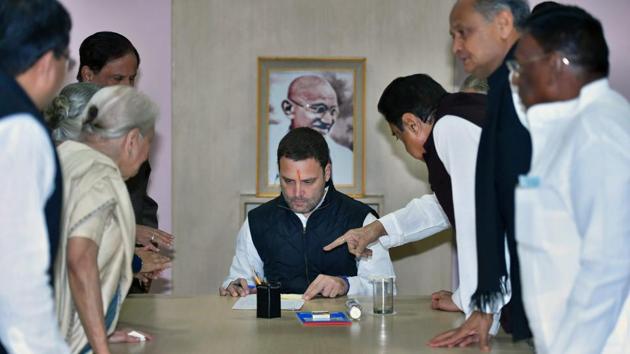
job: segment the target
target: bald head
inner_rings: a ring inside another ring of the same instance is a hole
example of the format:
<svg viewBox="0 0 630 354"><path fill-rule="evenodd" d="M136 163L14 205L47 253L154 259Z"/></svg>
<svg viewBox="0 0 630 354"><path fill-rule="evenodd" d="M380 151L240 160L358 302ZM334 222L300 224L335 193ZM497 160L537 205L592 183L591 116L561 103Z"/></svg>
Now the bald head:
<svg viewBox="0 0 630 354"><path fill-rule="evenodd" d="M328 81L318 76L309 75L299 77L293 80L289 86L288 91L288 97L293 100L301 99L308 103L317 102L333 102L336 106L337 96L334 90Z"/></svg>
<svg viewBox="0 0 630 354"><path fill-rule="evenodd" d="M322 134L326 134L329 132L336 120L339 112L336 92L328 81L321 77L314 75L305 75L297 78L292 81L288 88L287 99L282 102L282 108L284 112L291 120L291 129L301 127L308 127L316 130Z"/></svg>

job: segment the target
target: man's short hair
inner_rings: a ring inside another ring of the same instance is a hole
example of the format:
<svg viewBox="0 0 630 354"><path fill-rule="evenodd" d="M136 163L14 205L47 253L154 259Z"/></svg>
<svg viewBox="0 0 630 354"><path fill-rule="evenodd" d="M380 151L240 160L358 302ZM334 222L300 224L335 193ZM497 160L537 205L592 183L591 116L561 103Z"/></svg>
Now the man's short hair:
<svg viewBox="0 0 630 354"><path fill-rule="evenodd" d="M31 0L27 1L13 0L1 0L0 5L0 70L10 76L16 76L26 71L31 67L46 53L51 50L58 59L65 54L68 48L71 25L71 19L65 8L57 0Z"/></svg>
<svg viewBox="0 0 630 354"><path fill-rule="evenodd" d="M508 10L512 13L514 26L518 31L521 31L530 13L529 5L527 0L476 0L474 6L477 11L484 16L487 21L491 21L500 11Z"/></svg>
<svg viewBox="0 0 630 354"><path fill-rule="evenodd" d="M88 66L94 73L98 73L108 62L118 59L130 53L134 54L137 59L138 67L140 64L140 57L138 51L126 37L116 32L103 31L92 34L81 43L79 51L80 57L80 63L77 75L77 80L82 82L81 71L82 66Z"/></svg>
<svg viewBox="0 0 630 354"><path fill-rule="evenodd" d="M385 89L378 103L378 110L385 118L390 123L394 125L402 131L404 128L402 121L402 115L406 113L412 113L424 122L430 120L440 101L447 93L442 86L426 74L415 74L404 77L399 77L392 81Z"/></svg>
<svg viewBox="0 0 630 354"><path fill-rule="evenodd" d="M609 63L608 59L609 51L603 32L602 24L589 13L576 6L559 5L534 13L525 24L525 31L531 35L543 49L547 53L555 51L562 53L570 62L591 73L607 76L609 72Z"/></svg>
<svg viewBox="0 0 630 354"><path fill-rule="evenodd" d="M557 6L561 4L554 1L543 1L532 8L530 16L534 14L539 12L548 10Z"/></svg>
<svg viewBox="0 0 630 354"><path fill-rule="evenodd" d="M280 159L284 157L296 161L300 161L313 158L321 165L323 170L330 161L329 148L324 138L319 132L307 127L301 127L290 130L280 141L277 152L277 161L279 166Z"/></svg>

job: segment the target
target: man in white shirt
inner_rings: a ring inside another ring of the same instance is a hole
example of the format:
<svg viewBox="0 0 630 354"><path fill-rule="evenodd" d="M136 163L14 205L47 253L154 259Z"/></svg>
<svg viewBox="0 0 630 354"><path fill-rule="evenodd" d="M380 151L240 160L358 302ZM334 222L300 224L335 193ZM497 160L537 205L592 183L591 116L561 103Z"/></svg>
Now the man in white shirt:
<svg viewBox="0 0 630 354"><path fill-rule="evenodd" d="M320 133L310 128L293 128L279 143L277 158L280 177L281 195L249 212L246 220L240 230L236 242L236 252L228 274L220 289L220 295L246 296L254 285L255 275L265 278L271 282L279 282L283 293L303 293L306 300L318 295L333 297L346 295L367 295L371 293L370 276L394 276L394 270L388 253L379 242L371 245L372 258L357 260L344 246L332 252L324 252L322 248L347 230L371 223L376 220L375 213L370 207L335 190L331 180L333 167L326 142Z"/></svg>
<svg viewBox="0 0 630 354"><path fill-rule="evenodd" d="M527 176L523 176L516 192L516 236L521 267L524 304L534 336L537 353L630 353L629 333L630 307L628 297L630 285L630 155L630 106L626 99L610 88L608 82L608 48L599 21L578 7L560 5L550 10L535 14L526 23L524 35L515 52L515 60L509 64L523 105L527 108L527 124L531 134L533 149L531 168Z"/></svg>
<svg viewBox="0 0 630 354"><path fill-rule="evenodd" d="M440 85L427 75L418 74L395 79L384 91L377 107L389 124L394 136L403 142L408 153L415 158L427 164L430 185L434 193L413 200L405 207L387 215L364 227L351 230L324 249L330 250L339 245L347 243L350 251L357 255L365 255L364 246L377 240L387 249L430 236L451 226L456 229L459 278L459 288L453 292L441 291L433 294L432 308L449 311L463 311L468 318L472 312L470 299L477 286L477 272L475 226L474 178L478 143L485 114L486 95L476 93L461 93L449 94ZM499 325L497 312L490 334L496 334Z"/></svg>
<svg viewBox="0 0 630 354"><path fill-rule="evenodd" d="M53 143L40 112L50 102L61 85L69 65L68 48L71 21L68 13L58 1L42 0L26 1L1 1L0 10L0 244L3 254L0 258L0 353L65 353L69 352L60 334L54 313L51 283L52 267L57 250L61 205L61 175Z"/></svg>

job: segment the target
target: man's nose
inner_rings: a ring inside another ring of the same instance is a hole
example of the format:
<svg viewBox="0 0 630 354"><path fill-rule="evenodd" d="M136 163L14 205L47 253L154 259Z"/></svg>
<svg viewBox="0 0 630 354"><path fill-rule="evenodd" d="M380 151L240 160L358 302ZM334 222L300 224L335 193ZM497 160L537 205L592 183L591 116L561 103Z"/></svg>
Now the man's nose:
<svg viewBox="0 0 630 354"><path fill-rule="evenodd" d="M462 49L462 45L461 40L457 38L453 38L452 41L451 50L452 48L452 53L456 55Z"/></svg>
<svg viewBox="0 0 630 354"><path fill-rule="evenodd" d="M321 119L324 122L331 125L334 123L335 119L334 115L329 111L328 111L326 112L325 112Z"/></svg>
<svg viewBox="0 0 630 354"><path fill-rule="evenodd" d="M296 197L301 197L302 195L302 185L300 180L298 179L296 182L295 189Z"/></svg>

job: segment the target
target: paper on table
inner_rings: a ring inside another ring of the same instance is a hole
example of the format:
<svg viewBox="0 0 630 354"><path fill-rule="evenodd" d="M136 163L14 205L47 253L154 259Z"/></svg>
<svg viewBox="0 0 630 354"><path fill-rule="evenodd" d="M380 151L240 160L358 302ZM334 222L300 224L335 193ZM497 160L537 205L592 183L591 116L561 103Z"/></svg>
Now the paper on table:
<svg viewBox="0 0 630 354"><path fill-rule="evenodd" d="M301 309L304 304L304 300L301 300L301 295L289 294L282 294L281 297L281 310L289 310L296 311ZM233 306L232 309L235 310L255 310L257 306L257 299L255 294L251 294L247 296L239 298Z"/></svg>

